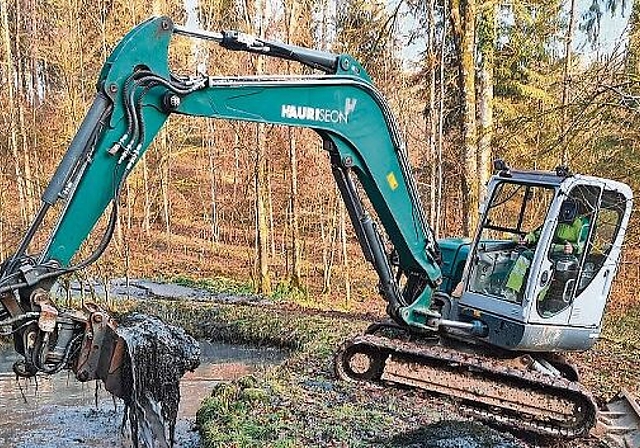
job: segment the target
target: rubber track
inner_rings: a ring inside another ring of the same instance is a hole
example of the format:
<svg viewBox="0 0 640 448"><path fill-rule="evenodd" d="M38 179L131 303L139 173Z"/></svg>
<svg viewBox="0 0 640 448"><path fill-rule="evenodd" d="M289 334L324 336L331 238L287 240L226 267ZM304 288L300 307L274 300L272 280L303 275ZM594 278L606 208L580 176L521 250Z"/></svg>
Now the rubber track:
<svg viewBox="0 0 640 448"><path fill-rule="evenodd" d="M574 417L560 423L549 419L541 419L535 416L516 413L507 407L496 407L494 402L490 406L482 402L482 394L478 394L473 400L461 399L462 407L481 420L518 430L548 436L567 438L586 436L595 423L597 406L590 394L578 383L532 371L519 369L505 365L499 360L482 354L461 352L438 344L423 345L371 335L362 335L346 342L340 347L335 359L336 374L343 379L353 381L361 381L361 379L350 377L343 367L345 361L344 356L352 349L362 348L377 351L385 359L392 355L395 360L400 359L408 363L423 363L433 367L434 363L445 369L465 372L467 378L490 379L497 384L515 384L520 388L555 399L573 403ZM440 387L447 388L446 384Z"/></svg>

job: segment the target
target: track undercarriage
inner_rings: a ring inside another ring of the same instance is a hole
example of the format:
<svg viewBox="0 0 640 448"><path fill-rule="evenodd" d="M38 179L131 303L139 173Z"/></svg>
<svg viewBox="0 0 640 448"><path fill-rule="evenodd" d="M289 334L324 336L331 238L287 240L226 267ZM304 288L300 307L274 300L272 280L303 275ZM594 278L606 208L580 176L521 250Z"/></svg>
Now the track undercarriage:
<svg viewBox="0 0 640 448"><path fill-rule="evenodd" d="M344 343L337 353L335 365L337 375L344 380L374 382L421 389L456 399L463 410L478 419L507 427L515 430L556 437L571 438L586 436L596 421L597 407L591 395L578 383L572 367L554 358L553 363L564 375L552 376L531 369L531 356L509 357L479 345L470 345L437 335L416 341L387 336L387 331L380 331L381 325L373 325L364 336L359 336Z"/></svg>

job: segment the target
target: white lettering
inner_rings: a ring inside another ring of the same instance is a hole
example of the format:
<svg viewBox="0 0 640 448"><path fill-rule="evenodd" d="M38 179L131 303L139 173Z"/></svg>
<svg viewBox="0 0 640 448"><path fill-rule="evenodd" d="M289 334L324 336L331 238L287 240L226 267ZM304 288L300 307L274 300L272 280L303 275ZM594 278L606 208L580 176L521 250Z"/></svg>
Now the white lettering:
<svg viewBox="0 0 640 448"><path fill-rule="evenodd" d="M340 124L344 124L348 123L350 114L355 111L357 100L352 98L346 98L343 110L335 109L318 108L305 106L285 104L281 105L281 117L293 120L303 120L328 123Z"/></svg>
<svg viewBox="0 0 640 448"><path fill-rule="evenodd" d="M356 106L357 100L352 98L347 98L345 101L345 106L344 111L346 116L347 116L352 112L354 111Z"/></svg>
<svg viewBox="0 0 640 448"><path fill-rule="evenodd" d="M315 113L315 109L310 107L306 107L305 110L305 119L310 120L314 120Z"/></svg>

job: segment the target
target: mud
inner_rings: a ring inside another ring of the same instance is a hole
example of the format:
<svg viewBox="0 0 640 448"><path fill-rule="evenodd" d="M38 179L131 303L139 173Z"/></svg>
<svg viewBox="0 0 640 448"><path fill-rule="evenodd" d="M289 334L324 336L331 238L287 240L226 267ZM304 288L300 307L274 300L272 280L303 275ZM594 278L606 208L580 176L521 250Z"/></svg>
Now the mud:
<svg viewBox="0 0 640 448"><path fill-rule="evenodd" d="M381 444L385 447L422 448L524 448L524 445L512 436L503 434L474 422L454 421L444 421L432 424L413 432L399 435Z"/></svg>
<svg viewBox="0 0 640 448"><path fill-rule="evenodd" d="M171 448L173 444L180 394L179 382L185 372L195 370L200 363L200 349L198 343L181 328L168 325L157 318L139 313L135 313L121 318L117 332L126 342L128 353L123 372L123 384L125 407L125 417L128 421L133 447L138 448L140 442L144 448Z"/></svg>

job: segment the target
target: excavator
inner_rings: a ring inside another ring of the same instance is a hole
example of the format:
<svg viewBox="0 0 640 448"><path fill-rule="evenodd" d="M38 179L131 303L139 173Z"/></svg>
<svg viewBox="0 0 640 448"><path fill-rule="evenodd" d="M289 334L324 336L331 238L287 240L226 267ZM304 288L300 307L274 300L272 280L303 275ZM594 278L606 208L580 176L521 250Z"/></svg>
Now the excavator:
<svg viewBox="0 0 640 448"><path fill-rule="evenodd" d="M332 171L364 255L377 274L389 318L343 344L336 355L335 370L341 379L419 388L452 397L478 418L541 434L568 437L584 436L595 423L597 407L591 395L578 381L577 371L562 358L561 352L588 350L598 339L632 207L632 192L628 186L616 181L572 173L564 166L551 171L518 171L497 160L473 239L436 239L427 222L399 127L389 105L359 63L347 54L336 54L274 42L235 31L216 32L184 28L165 17L153 17L131 30L114 49L100 72L95 99L41 198L41 205L14 254L3 263L0 278L0 327L13 335L15 349L23 358L13 366L16 374L25 378L70 369L80 381L100 379L115 396L122 396L122 366L126 353L115 319L94 304L75 311L59 307L49 291L59 277L86 268L105 252L116 226L119 196L125 180L171 114L311 128L321 137ZM226 49L294 61L311 69L309 75L223 77L173 74L168 67L168 48L174 34L214 42ZM52 209L60 214L44 245L33 252L29 249ZM104 214L107 224L86 259L78 260L80 250ZM362 193L369 199L370 207L363 204Z"/></svg>

